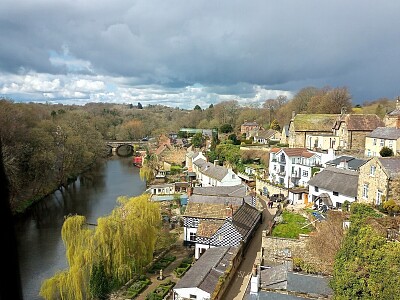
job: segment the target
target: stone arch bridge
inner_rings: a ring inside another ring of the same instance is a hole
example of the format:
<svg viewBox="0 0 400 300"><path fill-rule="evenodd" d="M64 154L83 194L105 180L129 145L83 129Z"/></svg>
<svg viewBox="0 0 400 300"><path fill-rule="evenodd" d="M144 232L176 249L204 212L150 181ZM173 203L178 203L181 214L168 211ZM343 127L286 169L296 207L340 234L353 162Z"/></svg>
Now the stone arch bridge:
<svg viewBox="0 0 400 300"><path fill-rule="evenodd" d="M122 141L110 140L105 142L108 149L109 154L111 155L128 156L132 155L135 151L135 149L141 149L145 148L148 144L148 141Z"/></svg>

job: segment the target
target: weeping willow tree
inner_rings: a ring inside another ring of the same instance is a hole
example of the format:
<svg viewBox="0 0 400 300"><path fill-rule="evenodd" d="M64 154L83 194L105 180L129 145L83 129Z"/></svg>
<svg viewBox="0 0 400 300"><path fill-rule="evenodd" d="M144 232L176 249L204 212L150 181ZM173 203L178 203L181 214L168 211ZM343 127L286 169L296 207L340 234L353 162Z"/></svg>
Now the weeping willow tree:
<svg viewBox="0 0 400 300"><path fill-rule="evenodd" d="M66 255L69 268L56 274L42 283L40 294L44 299L70 299L83 300L92 298L89 288L91 273L96 265L102 265L108 278L123 283L130 279L133 273L140 273L143 267L151 261L154 251L158 232L161 225L161 219L159 205L149 201L149 194L131 198L123 197L118 199L119 205L113 210L109 216L98 218L98 227L92 228L88 227L85 217L76 215L67 217L62 228L62 237L66 250Z"/></svg>

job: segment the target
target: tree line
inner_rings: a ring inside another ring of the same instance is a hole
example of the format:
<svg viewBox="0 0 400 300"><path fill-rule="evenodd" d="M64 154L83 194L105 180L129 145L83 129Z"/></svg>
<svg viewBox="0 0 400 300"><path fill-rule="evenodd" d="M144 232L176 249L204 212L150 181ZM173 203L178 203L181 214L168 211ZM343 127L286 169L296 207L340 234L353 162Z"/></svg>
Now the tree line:
<svg viewBox="0 0 400 300"><path fill-rule="evenodd" d="M345 87L334 88L326 87L320 89L313 87L302 88L291 100L284 96L279 96L274 99L267 99L261 103L242 106L235 100L225 101L202 109L198 104L191 110L187 110L159 105L149 105L144 107L140 104L89 103L83 106L73 105L56 105L33 103L18 103L8 99L0 99L0 134L3 144L3 159L10 183L11 205L14 212L23 211L32 203L74 179L78 175L106 155L104 140L135 140L150 136L156 137L161 134L178 133L180 128L217 129L221 132L231 133L230 139L234 145L238 140L234 134L239 134L241 125L246 121L254 121L266 128L281 128L289 122L293 112L300 113L340 113L343 107L349 112L374 113L382 116L394 107L394 102L387 99L379 99L363 106L352 107L351 96ZM212 153L213 158L224 159L225 155L218 153ZM239 161L236 153L233 158L228 156L229 161Z"/></svg>

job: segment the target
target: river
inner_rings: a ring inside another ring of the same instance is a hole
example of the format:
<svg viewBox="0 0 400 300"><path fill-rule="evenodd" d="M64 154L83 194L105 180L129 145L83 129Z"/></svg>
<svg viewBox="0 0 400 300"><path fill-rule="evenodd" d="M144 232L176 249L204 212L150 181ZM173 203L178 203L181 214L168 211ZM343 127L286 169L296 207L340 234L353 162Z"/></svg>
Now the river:
<svg viewBox="0 0 400 300"><path fill-rule="evenodd" d="M131 157L125 158L113 156L103 164L79 177L77 181L61 191L56 192L37 204L25 215L17 219L15 225L18 247L21 280L24 300L32 300L41 299L39 292L42 281L52 276L58 271L66 269L67 265L65 254L65 248L61 236L61 230L65 215L74 214L86 216L88 223L95 223L98 217L109 214L116 205L116 198L122 195L133 196L142 194L145 190L145 182L140 180L139 169L133 166Z"/></svg>

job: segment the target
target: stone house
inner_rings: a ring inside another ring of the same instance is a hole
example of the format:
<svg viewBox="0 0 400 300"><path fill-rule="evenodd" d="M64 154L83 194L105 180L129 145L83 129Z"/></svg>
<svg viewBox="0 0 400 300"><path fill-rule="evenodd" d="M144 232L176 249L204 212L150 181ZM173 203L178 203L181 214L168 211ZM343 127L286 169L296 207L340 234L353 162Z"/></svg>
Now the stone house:
<svg viewBox="0 0 400 300"><path fill-rule="evenodd" d="M389 113L385 115L384 119L385 127L389 127L400 128L400 97L397 97L395 110L394 110Z"/></svg>
<svg viewBox="0 0 400 300"><path fill-rule="evenodd" d="M289 131L289 127L288 125L284 125L282 129L280 143L283 144L288 144Z"/></svg>
<svg viewBox="0 0 400 300"><path fill-rule="evenodd" d="M384 201L392 198L392 195L394 186L400 177L400 157L373 157L360 167L358 185L357 198L359 202L375 205L380 205Z"/></svg>
<svg viewBox="0 0 400 300"><path fill-rule="evenodd" d="M369 157L376 156L380 156L380 152L383 147L387 147L393 150L394 155L399 155L400 151L400 128L390 127L379 127L366 136L365 141L365 156Z"/></svg>
<svg viewBox="0 0 400 300"><path fill-rule="evenodd" d="M384 122L375 114L341 114L333 124L333 131L334 135L339 137L339 148L342 149L354 150L364 149L365 143L365 137L378 127L384 126Z"/></svg>
<svg viewBox="0 0 400 300"><path fill-rule="evenodd" d="M306 148L306 139L307 135L330 135L334 136L333 133L332 127L337 119L339 114L300 114L294 115L294 113L291 120L290 120L288 129L289 133L288 141L289 147L294 148Z"/></svg>

